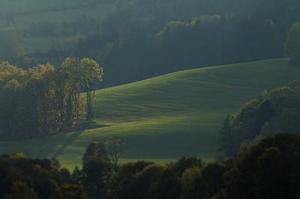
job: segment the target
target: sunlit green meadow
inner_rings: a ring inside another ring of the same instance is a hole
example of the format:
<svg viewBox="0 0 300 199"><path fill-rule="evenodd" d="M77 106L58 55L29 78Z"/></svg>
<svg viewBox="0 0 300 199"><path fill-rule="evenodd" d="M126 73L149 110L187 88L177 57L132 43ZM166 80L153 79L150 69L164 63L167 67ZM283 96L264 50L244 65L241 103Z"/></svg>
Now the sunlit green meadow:
<svg viewBox="0 0 300 199"><path fill-rule="evenodd" d="M220 148L218 132L223 120L228 113L235 113L243 103L258 95L266 89L285 84L300 77L300 67L290 66L287 59L276 59L254 62L203 68L181 71L138 82L100 90L96 92L96 118L95 123L90 125L87 129L81 131L21 141L8 141L0 143L0 153L22 152L34 157L53 157L58 158L63 166L73 168L81 163L81 158L87 145L93 141L102 140L110 138L122 138L125 142L122 153L122 162L140 159L152 160L162 163L175 159L181 156L199 156L208 161L217 158L220 153Z"/></svg>

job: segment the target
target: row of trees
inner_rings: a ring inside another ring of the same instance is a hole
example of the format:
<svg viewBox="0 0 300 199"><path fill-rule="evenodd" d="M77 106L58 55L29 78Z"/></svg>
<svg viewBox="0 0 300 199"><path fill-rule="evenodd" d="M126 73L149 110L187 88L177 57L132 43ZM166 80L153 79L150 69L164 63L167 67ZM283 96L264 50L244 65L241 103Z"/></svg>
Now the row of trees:
<svg viewBox="0 0 300 199"><path fill-rule="evenodd" d="M13 155L0 155L0 172L1 176L0 183L0 197L6 199L76 199L86 199L87 195L83 187L80 185L73 182L72 177L69 171L61 168L58 161L53 159L45 159L41 160L28 158L21 154L17 154Z"/></svg>
<svg viewBox="0 0 300 199"><path fill-rule="evenodd" d="M96 61L86 58L79 60L75 58L66 58L60 66L56 67L50 64L39 65L33 68L27 69L23 69L5 62L1 63L0 68L0 130L3 136L14 135L18 135L31 136L35 134L41 134L52 133L71 129L78 126L81 120L85 118L89 120L93 118L93 84L101 80L103 73L102 69ZM84 101L81 96L81 92L86 92L86 100Z"/></svg>
<svg viewBox="0 0 300 199"><path fill-rule="evenodd" d="M250 145L242 152L237 157L214 163L205 164L198 158L182 158L175 162L164 165L159 165L152 162L146 162L142 161L121 165L115 169L112 169L111 162L108 154L101 143L91 145L85 155L83 169L74 173L73 175L81 173L85 180L80 181L82 186L86 187L89 198L126 199L164 199L168 198L177 199L238 199L242 198L249 199L255 198L260 199L264 199L299 198L300 174L298 167L300 166L300 158L299 154L300 140L299 135L283 134L276 135L267 137Z"/></svg>
<svg viewBox="0 0 300 199"><path fill-rule="evenodd" d="M300 6L296 0L287 0L286 4L274 0L246 0L239 2L235 0L168 0L160 1L138 0L109 1L105 0L84 2L70 2L65 0L57 3L50 3L60 8L69 9L73 7L85 9L98 4L99 9L106 9L98 15L81 14L74 17L73 21L64 19L56 21L49 19L32 21L23 28L6 28L0 30L0 39L2 44L0 48L0 59L10 59L15 65L30 66L40 63L49 62L59 64L66 56L85 57L92 57L106 66L106 86L142 79L152 76L193 67L241 62L285 56L284 46L286 39L286 34L292 24L299 20ZM41 51L36 51L30 46L30 52L26 52L27 48L22 44L22 40L37 42L41 37L43 42L50 41L52 45L46 45L42 43ZM295 39L288 39L287 44L295 45ZM292 56L288 48L286 53ZM297 38L299 34L294 34Z"/></svg>
<svg viewBox="0 0 300 199"><path fill-rule="evenodd" d="M280 23L271 19L264 19L252 17L245 17L238 15L207 15L196 17L187 21L179 20L170 21L158 28L152 29L141 24L136 24L133 28L120 31L108 29L99 33L89 35L72 44L61 47L57 46L45 54L34 54L23 60L16 60L26 65L28 60L32 62L44 62L50 59L57 63L64 57L72 54L77 57L93 57L97 60L101 60L106 67L107 80L104 85L108 85L132 81L178 70L193 67L231 63L243 62L255 60L287 56L295 56L291 53L291 49L297 47L295 41L299 40L298 33L293 34L296 24L292 28L286 41L286 35L289 29L290 24L283 28Z"/></svg>
<svg viewBox="0 0 300 199"><path fill-rule="evenodd" d="M268 199L299 198L300 178L299 168L300 164L300 158L299 154L300 140L299 135L280 134L275 136L268 137L254 144L235 158L213 163L205 164L198 157L182 158L166 165L159 165L152 162L139 161L115 166L107 143L92 143L88 148L84 156L82 169L76 169L71 173L67 170L61 168L56 160L44 160L28 159L21 155L0 156L0 197L7 199L35 199L39 198L48 199L153 199L225 199Z"/></svg>
<svg viewBox="0 0 300 199"><path fill-rule="evenodd" d="M4 45L0 46L0 59L10 59L15 65L30 66L40 63L49 62L59 64L66 56L85 57L92 57L106 66L106 80L104 86L144 79L148 77L192 67L242 62L285 56L284 45L286 41L286 34L293 23L299 20L300 6L296 1L290 0L286 3L280 3L275 0L261 1L257 0L237 2L233 0L219 0L215 1L203 0L190 0L138 1L134 0L110 1L90 1L91 5L100 4L106 9L103 15L91 16L84 14L74 17L74 21L57 22L50 19L43 21L33 21L22 29L12 28L0 30L0 39ZM49 41L53 40L49 46L43 42L41 51L36 51L30 47L30 53L26 52L26 46L22 45L22 40L37 42L37 37ZM287 44L295 44L295 39L288 39ZM80 4L73 2L70 6L78 5L80 9ZM291 55L289 49L286 54ZM66 0L63 4L69 5ZM62 3L58 3L58 8Z"/></svg>

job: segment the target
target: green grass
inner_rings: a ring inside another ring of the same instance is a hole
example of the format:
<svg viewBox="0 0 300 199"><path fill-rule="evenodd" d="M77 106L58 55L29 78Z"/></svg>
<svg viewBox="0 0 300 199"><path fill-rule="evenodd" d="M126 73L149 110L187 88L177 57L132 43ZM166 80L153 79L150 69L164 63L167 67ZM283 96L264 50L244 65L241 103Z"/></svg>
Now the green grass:
<svg viewBox="0 0 300 199"><path fill-rule="evenodd" d="M57 157L65 167L72 168L76 165L80 165L80 160L87 145L92 141L101 140L111 137L119 137L125 140L123 155L123 161L129 161L139 159L144 159L162 162L183 156L200 156L207 160L215 159L218 155L219 142L218 131L223 120L227 114L236 112L242 104L255 97L263 91L273 87L283 85L292 80L299 79L300 75L300 68L288 65L286 58L253 62L188 70L169 74L138 82L100 90L96 92L96 123L95 127L84 131L29 140L4 142L0 143L0 153L23 152L34 157Z"/></svg>

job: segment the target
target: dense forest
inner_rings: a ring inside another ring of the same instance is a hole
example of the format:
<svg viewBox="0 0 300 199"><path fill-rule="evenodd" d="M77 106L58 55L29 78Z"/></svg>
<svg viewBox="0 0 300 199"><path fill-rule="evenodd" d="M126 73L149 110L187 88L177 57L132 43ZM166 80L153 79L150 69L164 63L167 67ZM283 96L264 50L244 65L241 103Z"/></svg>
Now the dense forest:
<svg viewBox="0 0 300 199"><path fill-rule="evenodd" d="M77 57L90 57L102 64L106 72L106 80L102 86L117 84L143 79L147 77L187 68L211 65L233 63L278 57L283 57L285 53L285 41L286 35L291 25L299 20L300 6L297 0L289 0L285 3L274 0L261 1L257 0L246 0L242 1L230 0L175 0L152 1L148 0L104 1L76 1L72 2L65 0L59 3L52 3L53 11L65 10L66 12L75 9L95 7L105 9L104 13L79 14L74 18L56 21L47 18L41 21L30 20L26 27L18 25L18 16L24 14L16 12L2 14L6 17L0 31L3 45L0 50L2 58L6 58L16 65L29 66L49 62L58 64L66 57L72 56ZM35 41L42 39L51 43L33 51L30 46L22 45L24 39L26 43ZM57 38L64 38L57 42Z"/></svg>

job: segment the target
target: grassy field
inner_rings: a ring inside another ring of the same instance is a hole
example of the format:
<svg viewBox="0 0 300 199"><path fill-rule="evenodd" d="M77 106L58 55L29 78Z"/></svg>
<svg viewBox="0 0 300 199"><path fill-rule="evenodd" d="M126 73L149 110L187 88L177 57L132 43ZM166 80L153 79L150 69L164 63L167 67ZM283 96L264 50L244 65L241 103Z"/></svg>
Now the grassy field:
<svg viewBox="0 0 300 199"><path fill-rule="evenodd" d="M200 156L207 160L213 159L218 156L219 140L218 131L223 120L227 114L236 112L243 103L256 96L266 89L285 84L300 77L300 67L290 66L286 59L276 59L255 62L195 69L177 72L138 82L100 90L96 92L96 119L94 127L83 131L29 140L4 142L0 143L0 153L23 152L34 157L55 157L59 159L63 166L70 168L80 164L81 158L86 146L93 141L114 137L122 138L125 142L123 154L123 161L129 161L139 159L153 160L162 162L183 156Z"/></svg>

